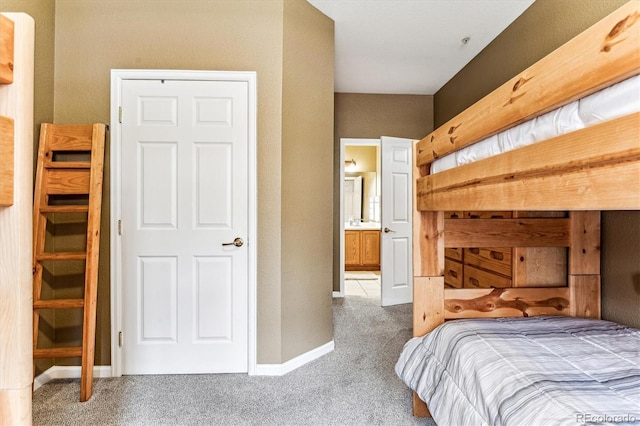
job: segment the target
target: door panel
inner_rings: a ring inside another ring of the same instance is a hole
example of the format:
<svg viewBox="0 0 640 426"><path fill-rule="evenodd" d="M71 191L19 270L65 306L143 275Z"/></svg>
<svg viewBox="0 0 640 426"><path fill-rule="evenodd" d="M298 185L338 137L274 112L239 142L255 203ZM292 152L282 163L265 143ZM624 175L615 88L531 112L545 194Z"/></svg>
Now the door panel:
<svg viewBox="0 0 640 426"><path fill-rule="evenodd" d="M412 153L413 141L409 139L381 137L382 165L382 213L381 256L382 306L387 306L412 302L412 170Z"/></svg>
<svg viewBox="0 0 640 426"><path fill-rule="evenodd" d="M138 192L140 196L138 200L138 219L140 228L155 229L162 228L174 230L177 226L177 144L173 142L162 143L150 142L140 142L138 146L138 180L140 187ZM162 192L157 188L163 188Z"/></svg>
<svg viewBox="0 0 640 426"><path fill-rule="evenodd" d="M123 370L123 374L160 374L246 372L248 368L248 257L246 245L222 245L237 238L248 239L248 83L235 81L124 80L122 86L122 178Z"/></svg>
<svg viewBox="0 0 640 426"><path fill-rule="evenodd" d="M142 343L165 341L175 342L177 331L177 257L138 257L138 268L140 275L138 282L138 290L140 305L138 309L138 323L140 327L138 333Z"/></svg>

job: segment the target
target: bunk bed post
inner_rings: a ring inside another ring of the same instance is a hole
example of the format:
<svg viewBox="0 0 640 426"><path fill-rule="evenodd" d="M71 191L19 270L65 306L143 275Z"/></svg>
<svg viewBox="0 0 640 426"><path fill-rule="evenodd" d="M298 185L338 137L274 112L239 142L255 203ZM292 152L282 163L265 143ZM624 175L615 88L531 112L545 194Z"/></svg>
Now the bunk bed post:
<svg viewBox="0 0 640 426"><path fill-rule="evenodd" d="M413 337L422 336L444 322L444 212L419 211L414 203L413 222L413 265L414 270L413 291ZM431 417L426 405L414 392L413 397L413 414L418 417ZM422 176L423 170L418 166L414 166L414 194L417 194L417 179ZM414 158L416 158L416 143L414 143Z"/></svg>
<svg viewBox="0 0 640 426"><path fill-rule="evenodd" d="M570 302L571 316L587 318L600 318L600 221L601 211L571 211L570 216L570 241L568 265L568 281L570 289Z"/></svg>

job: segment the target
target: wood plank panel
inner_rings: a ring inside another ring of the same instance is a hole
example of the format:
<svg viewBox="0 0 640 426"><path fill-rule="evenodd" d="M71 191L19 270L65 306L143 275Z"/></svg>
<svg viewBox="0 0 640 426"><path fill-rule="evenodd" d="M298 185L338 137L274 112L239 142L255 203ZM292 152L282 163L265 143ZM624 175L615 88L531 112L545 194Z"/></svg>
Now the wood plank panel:
<svg viewBox="0 0 640 426"><path fill-rule="evenodd" d="M601 315L601 283L599 275L569 275L569 285L571 297L571 316L586 318L592 318L599 319Z"/></svg>
<svg viewBox="0 0 640 426"><path fill-rule="evenodd" d="M32 392L32 385L30 384L21 388L4 390L0 392L0 425L28 425L32 424L32 413L31 408Z"/></svg>
<svg viewBox="0 0 640 426"><path fill-rule="evenodd" d="M444 322L444 277L414 277L413 288L414 296L413 311L413 337L421 336L429 332Z"/></svg>
<svg viewBox="0 0 640 426"><path fill-rule="evenodd" d="M14 44L15 26L13 21L0 13L0 84L9 84L13 82L14 78Z"/></svg>
<svg viewBox="0 0 640 426"><path fill-rule="evenodd" d="M571 243L569 254L569 274L580 275L600 275L600 260L601 254L600 245L601 239L600 216L600 211L575 211L570 213ZM640 191L640 187L635 189Z"/></svg>
<svg viewBox="0 0 640 426"><path fill-rule="evenodd" d="M444 279L445 287L450 288L463 288L463 267L462 263L445 259L445 270Z"/></svg>
<svg viewBox="0 0 640 426"><path fill-rule="evenodd" d="M64 170L60 170L56 169L49 172L46 184L46 193L59 195L64 194L87 194L89 191L90 177L89 170L82 169Z"/></svg>
<svg viewBox="0 0 640 426"><path fill-rule="evenodd" d="M413 416L423 418L428 417L432 417L425 402L420 399L418 395L414 391L413 396Z"/></svg>
<svg viewBox="0 0 640 426"><path fill-rule="evenodd" d="M417 207L419 211L441 210L591 210L640 209L640 148L640 113L635 113L486 159L432 175L420 178L417 183Z"/></svg>
<svg viewBox="0 0 640 426"><path fill-rule="evenodd" d="M529 219L520 218L516 219L445 219L445 247L466 247L464 248L505 246L514 247L548 247L569 246L569 220L564 218L552 219Z"/></svg>
<svg viewBox="0 0 640 426"><path fill-rule="evenodd" d="M50 123L43 123L41 127L50 127L50 131L52 135L49 140L50 151L87 151L91 150L92 126L88 126L85 124L74 124L62 125L58 124L54 125Z"/></svg>
<svg viewBox="0 0 640 426"><path fill-rule="evenodd" d="M513 247L513 262L512 283L513 287L538 287L565 286L567 283L567 257L568 249L564 247ZM542 212L528 211L526 212L514 212L514 217L518 218L566 217L566 212L558 211L546 211Z"/></svg>
<svg viewBox="0 0 640 426"><path fill-rule="evenodd" d="M522 209L528 205L535 209L598 210L640 210L640 192L636 189L640 175L640 161L615 167L585 169L570 174L542 176L522 179L517 182L490 185L457 191L426 195L419 201L425 209L453 206L463 206L477 208L490 208L498 206L505 208Z"/></svg>
<svg viewBox="0 0 640 426"><path fill-rule="evenodd" d="M511 79L421 140L417 145L417 165L423 166L438 158L526 120L539 115L619 81L640 73L640 2L632 1L620 8Z"/></svg>
<svg viewBox="0 0 640 426"><path fill-rule="evenodd" d="M413 240L413 254L414 276L441 276L444 272L444 221L443 212L416 212L414 213Z"/></svg>
<svg viewBox="0 0 640 426"><path fill-rule="evenodd" d="M13 204L14 192L14 120L8 117L0 116L0 206L9 206Z"/></svg>
<svg viewBox="0 0 640 426"><path fill-rule="evenodd" d="M444 214L442 211L438 212L424 212L418 211L416 203L413 203L413 274L415 277L430 276L441 276L444 272ZM419 178L425 170L414 166L413 171L413 187L414 201L417 193L417 183ZM413 154L415 159L416 151L416 144L414 141L413 148Z"/></svg>
<svg viewBox="0 0 640 426"><path fill-rule="evenodd" d="M570 315L570 293L568 287L560 287L556 288L516 288L506 289L502 288L490 289L444 289L445 305L445 319L465 318L508 317L548 315Z"/></svg>
<svg viewBox="0 0 640 426"><path fill-rule="evenodd" d="M493 247L491 248L481 247L479 248L471 248L465 249L464 260L466 264L493 271L506 276L512 276L512 249L504 247Z"/></svg>
<svg viewBox="0 0 640 426"><path fill-rule="evenodd" d="M464 265L463 277L464 276L463 288L502 288L511 287L512 283L510 277L505 277L495 273L485 271L468 265Z"/></svg>

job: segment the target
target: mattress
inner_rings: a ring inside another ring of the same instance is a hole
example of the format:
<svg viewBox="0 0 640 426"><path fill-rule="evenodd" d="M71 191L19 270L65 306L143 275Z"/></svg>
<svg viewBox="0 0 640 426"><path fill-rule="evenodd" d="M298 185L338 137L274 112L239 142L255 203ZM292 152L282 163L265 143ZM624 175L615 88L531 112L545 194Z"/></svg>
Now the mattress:
<svg viewBox="0 0 640 426"><path fill-rule="evenodd" d="M640 75L628 79L556 109L545 114L506 130L434 161L431 165L431 174L439 172L486 158L537 142L568 133L573 131L632 113L640 111Z"/></svg>
<svg viewBox="0 0 640 426"><path fill-rule="evenodd" d="M551 316L547 317L485 319L464 319L446 322L425 336L412 339L406 344L395 367L397 375L426 402L437 425L563 425L608 424L640 424L640 330L607 321Z"/></svg>

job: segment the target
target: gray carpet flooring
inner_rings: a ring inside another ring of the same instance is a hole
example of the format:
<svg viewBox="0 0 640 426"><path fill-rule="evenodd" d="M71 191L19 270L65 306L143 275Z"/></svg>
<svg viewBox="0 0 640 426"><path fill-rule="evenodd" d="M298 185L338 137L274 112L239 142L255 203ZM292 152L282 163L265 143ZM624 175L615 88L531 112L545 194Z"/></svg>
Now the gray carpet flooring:
<svg viewBox="0 0 640 426"><path fill-rule="evenodd" d="M120 378L97 379L94 384L94 393L89 402L79 403L79 380L55 380L43 386L34 393L33 404L34 425L401 425L436 425L431 419L416 419L411 414L411 392L396 376L393 369L401 348L411 335L411 304L385 308L378 306L380 300L353 296L333 301L335 351L286 375L277 377L253 376L242 374L159 376L124 376Z"/></svg>

